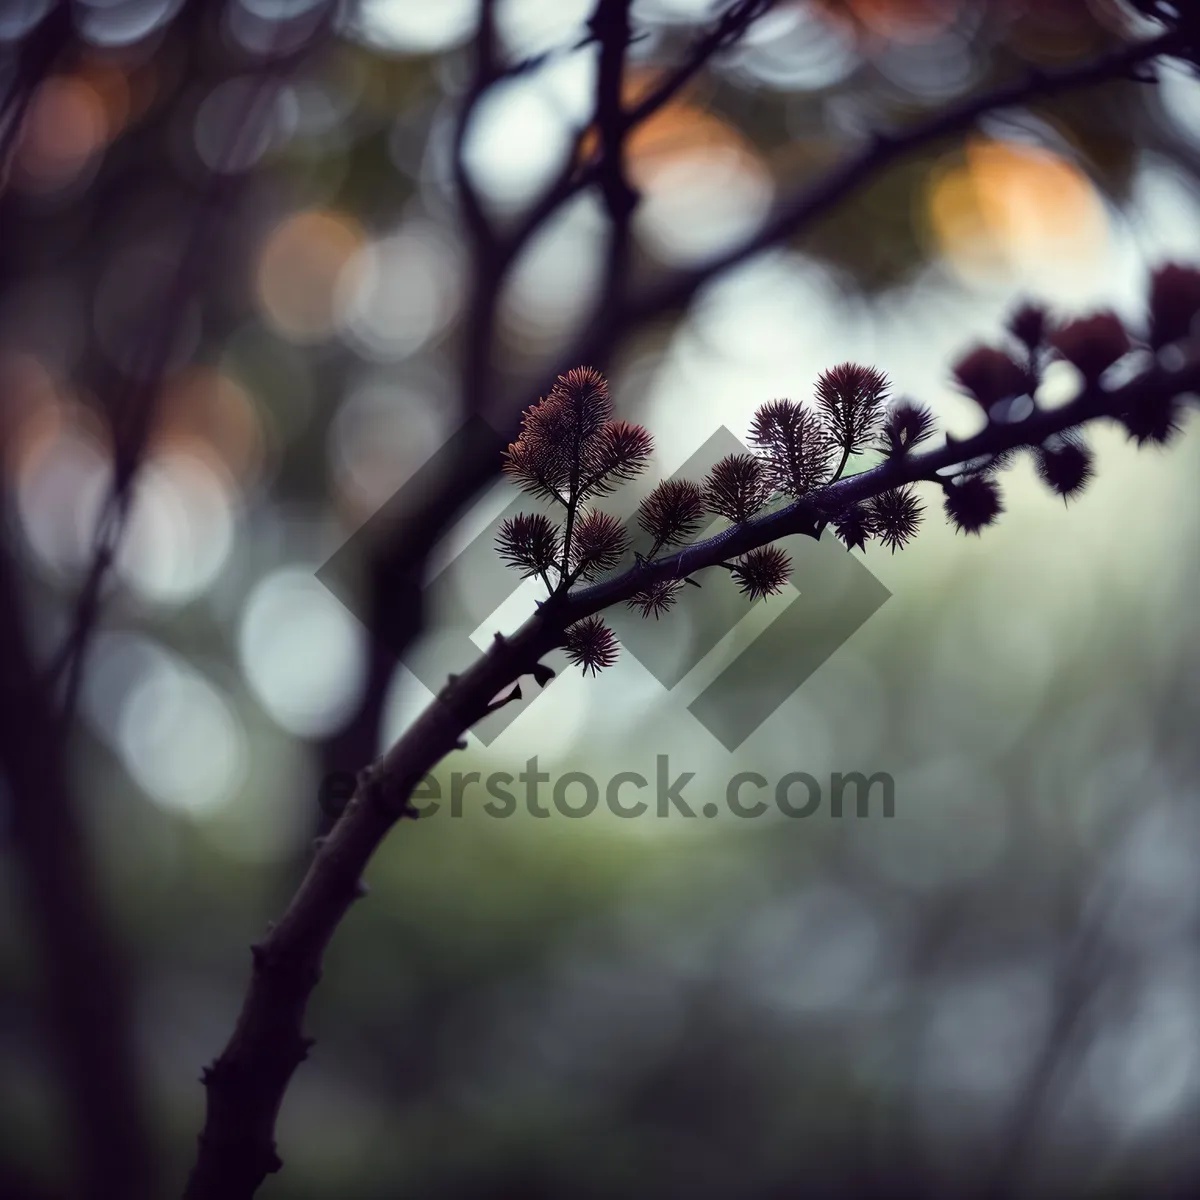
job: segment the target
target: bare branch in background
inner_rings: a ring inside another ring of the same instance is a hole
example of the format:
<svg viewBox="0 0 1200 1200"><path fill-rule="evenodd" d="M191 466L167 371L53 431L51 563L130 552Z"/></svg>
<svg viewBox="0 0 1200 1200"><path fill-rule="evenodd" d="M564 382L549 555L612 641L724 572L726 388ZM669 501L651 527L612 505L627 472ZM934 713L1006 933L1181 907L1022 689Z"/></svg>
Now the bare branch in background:
<svg viewBox="0 0 1200 1200"><path fill-rule="evenodd" d="M0 193L7 187L18 142L32 103L43 81L51 75L74 45L70 4L63 0L58 0L22 43L15 75L0 108Z"/></svg>
<svg viewBox="0 0 1200 1200"><path fill-rule="evenodd" d="M125 383L106 403L113 455L111 487L99 514L92 554L79 590L68 632L48 666L34 662L20 587L7 547L0 547L0 622L3 723L0 763L10 791L10 843L39 975L47 1043L57 1067L70 1138L73 1193L85 1200L103 1200L115 1196L144 1200L158 1194L158 1172L134 1031L133 985L87 839L82 799L67 772L67 752L88 646L98 620L104 586L116 557L180 322L202 283L241 179L232 169L245 143L270 118L282 80L326 35L333 8L327 8L312 37L300 48L268 59L245 120L233 127L192 222L179 266L162 301L148 311ZM18 74L4 105L0 189L7 180L24 122L40 85L76 47L69 5L59 3L23 43Z"/></svg>
<svg viewBox="0 0 1200 1200"><path fill-rule="evenodd" d="M144 335L138 347L125 385L108 406L113 455L112 483L100 509L92 557L81 586L69 632L49 668L51 684L65 674L61 721L68 724L74 715L87 647L98 618L102 591L117 554L135 495L135 482L151 432L176 333L213 260L216 238L248 176L235 168L246 146L271 122L280 91L292 70L326 37L335 7L326 8L312 35L298 49L269 58L261 70L243 121L231 126L196 213L169 291L146 316Z"/></svg>
<svg viewBox="0 0 1200 1200"><path fill-rule="evenodd" d="M48 1054L56 1066L71 1154L72 1181L80 1200L103 1200L114 1195L149 1200L157 1194L155 1160L135 1038L129 966L116 935L84 830L84 824L62 749L59 713L33 659L19 584L6 546L0 543L0 701L5 715L0 724L0 765L10 793L8 836L35 965Z"/></svg>

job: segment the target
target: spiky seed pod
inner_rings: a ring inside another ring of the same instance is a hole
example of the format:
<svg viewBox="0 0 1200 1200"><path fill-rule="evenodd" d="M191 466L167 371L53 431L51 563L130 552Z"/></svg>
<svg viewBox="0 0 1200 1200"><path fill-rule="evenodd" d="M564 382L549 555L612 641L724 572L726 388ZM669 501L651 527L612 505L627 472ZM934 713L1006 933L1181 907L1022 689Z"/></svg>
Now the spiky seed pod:
<svg viewBox="0 0 1200 1200"><path fill-rule="evenodd" d="M778 399L761 406L757 411L749 433L749 438L765 468L766 480L772 490L798 497L825 482L830 472L831 444L815 414L792 400Z"/></svg>
<svg viewBox="0 0 1200 1200"><path fill-rule="evenodd" d="M1027 373L1004 352L981 344L963 356L952 366L953 373L961 387L987 411L995 405L1025 394L1030 389Z"/></svg>
<svg viewBox="0 0 1200 1200"><path fill-rule="evenodd" d="M830 441L846 454L858 454L867 447L878 428L890 386L887 376L874 368L847 362L823 372L817 381L816 398Z"/></svg>
<svg viewBox="0 0 1200 1200"><path fill-rule="evenodd" d="M669 546L681 544L689 540L698 530L705 514L704 493L698 485L688 480L669 479L659 483L639 504L637 522L641 529L652 537L658 546Z"/></svg>
<svg viewBox="0 0 1200 1200"><path fill-rule="evenodd" d="M1187 338L1200 310L1200 270L1171 263L1163 265L1152 273L1149 301L1149 339L1151 347L1155 350Z"/></svg>
<svg viewBox="0 0 1200 1200"><path fill-rule="evenodd" d="M848 548L865 549L865 544L876 532L874 520L866 504L854 503L838 513L832 520L837 535Z"/></svg>
<svg viewBox="0 0 1200 1200"><path fill-rule="evenodd" d="M519 570L523 578L535 576L556 566L561 552L561 529L545 515L522 513L503 522L497 538L497 549L502 558Z"/></svg>
<svg viewBox="0 0 1200 1200"><path fill-rule="evenodd" d="M1177 398L1164 394L1146 396L1120 414L1120 419L1130 437L1140 446L1148 444L1163 445L1170 441L1181 429L1182 406Z"/></svg>
<svg viewBox="0 0 1200 1200"><path fill-rule="evenodd" d="M1059 356L1073 364L1080 372L1087 383L1094 384L1107 369L1129 352L1131 347L1129 338L1124 326L1116 314L1110 311L1104 311L1066 323L1051 332L1049 342Z"/></svg>
<svg viewBox="0 0 1200 1200"><path fill-rule="evenodd" d="M571 460L558 443L542 435L542 431L526 429L515 443L510 444L504 455L503 469L523 490L539 497L563 500L571 475Z"/></svg>
<svg viewBox="0 0 1200 1200"><path fill-rule="evenodd" d="M599 616L591 616L568 627L565 634L564 647L570 662L580 667L585 675L590 671L594 676L599 670L612 666L618 659L618 644L616 636Z"/></svg>
<svg viewBox="0 0 1200 1200"><path fill-rule="evenodd" d="M1093 459L1090 450L1077 438L1060 435L1047 440L1037 452L1036 461L1038 474L1046 485L1067 501L1082 491L1094 474Z"/></svg>
<svg viewBox="0 0 1200 1200"><path fill-rule="evenodd" d="M957 483L949 482L944 484L944 507L947 516L959 532L978 535L982 528L993 523L1004 509L999 485L992 479L983 475L971 475Z"/></svg>
<svg viewBox="0 0 1200 1200"><path fill-rule="evenodd" d="M1047 323L1047 315L1045 309L1038 305L1026 302L1014 312L1007 325L1009 332L1031 352L1038 350L1043 344Z"/></svg>
<svg viewBox="0 0 1200 1200"><path fill-rule="evenodd" d="M579 497L610 494L621 484L634 478L643 471L653 450L653 440L645 427L622 420L606 422L595 437L587 441L581 449Z"/></svg>
<svg viewBox="0 0 1200 1200"><path fill-rule="evenodd" d="M573 457L576 448L597 435L613 414L606 381L592 368L582 366L559 376L548 394L526 410L523 416L520 440L531 443L542 442L552 445Z"/></svg>
<svg viewBox="0 0 1200 1200"><path fill-rule="evenodd" d="M983 474L993 474L1007 470L1013 465L1018 456L1018 450L1014 448L1008 448L989 456L976 473Z"/></svg>
<svg viewBox="0 0 1200 1200"><path fill-rule="evenodd" d="M924 508L909 485L884 491L868 502L870 515L878 538L894 552L906 544L916 534L924 514Z"/></svg>
<svg viewBox="0 0 1200 1200"><path fill-rule="evenodd" d="M577 368L559 377L550 393L525 411L520 438L508 448L504 468L525 490L563 502L609 492L642 470L653 448L649 433L640 426L611 419L612 408L605 380L592 368Z"/></svg>
<svg viewBox="0 0 1200 1200"><path fill-rule="evenodd" d="M656 618L674 606L684 585L684 580L669 579L659 581L636 593L627 601L628 607L637 611L644 617L652 617Z"/></svg>
<svg viewBox="0 0 1200 1200"><path fill-rule="evenodd" d="M752 601L781 591L788 581L791 571L791 562L786 553L773 544L751 550L733 563L731 574L743 594L747 595Z"/></svg>
<svg viewBox="0 0 1200 1200"><path fill-rule="evenodd" d="M931 436L935 426L933 415L927 407L908 401L902 401L891 408L885 416L878 440L879 450L890 457L901 456Z"/></svg>
<svg viewBox="0 0 1200 1200"><path fill-rule="evenodd" d="M765 506L770 498L772 487L765 466L761 460L749 454L733 454L722 459L711 469L705 484L705 505L708 510L737 523L748 521Z"/></svg>
<svg viewBox="0 0 1200 1200"><path fill-rule="evenodd" d="M562 415L574 435L581 441L595 435L612 418L612 406L607 383L603 376L592 367L585 366L573 369L558 377L547 399L561 406Z"/></svg>
<svg viewBox="0 0 1200 1200"><path fill-rule="evenodd" d="M628 534L624 524L616 518L604 512L593 510L584 514L575 524L571 540L571 564L585 579L609 571L618 565L628 546Z"/></svg>

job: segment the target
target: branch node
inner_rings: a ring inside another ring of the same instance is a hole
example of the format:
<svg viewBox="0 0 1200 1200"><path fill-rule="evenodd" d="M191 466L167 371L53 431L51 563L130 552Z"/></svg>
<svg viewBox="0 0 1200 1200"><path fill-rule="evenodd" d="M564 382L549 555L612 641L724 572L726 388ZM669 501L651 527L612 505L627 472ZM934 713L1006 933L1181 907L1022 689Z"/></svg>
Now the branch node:
<svg viewBox="0 0 1200 1200"><path fill-rule="evenodd" d="M371 806L386 813L391 811L387 797L387 791L376 767L372 765L359 770L356 779L357 791L366 805Z"/></svg>

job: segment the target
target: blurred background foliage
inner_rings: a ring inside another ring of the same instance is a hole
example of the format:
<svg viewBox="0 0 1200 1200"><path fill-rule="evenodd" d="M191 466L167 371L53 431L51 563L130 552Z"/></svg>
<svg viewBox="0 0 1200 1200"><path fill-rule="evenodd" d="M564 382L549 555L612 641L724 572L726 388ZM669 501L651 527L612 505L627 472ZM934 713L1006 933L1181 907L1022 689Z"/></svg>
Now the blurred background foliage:
<svg viewBox="0 0 1200 1200"><path fill-rule="evenodd" d="M371 893L337 935L308 1025L318 1048L296 1077L280 1121L281 1172L262 1196L776 1196L1020 1189L1139 1196L1195 1184L1200 1065L1197 583L1196 442L1144 454L1104 431L1098 482L1066 512L1020 463L1006 480L1007 518L977 543L942 528L935 499L925 535L895 560L872 548L865 561L894 595L876 615L732 756L690 718L685 703L776 614L762 605L670 695L628 656L597 682L567 677L488 748L475 741L449 770L588 770L600 781L668 755L696 810L738 771L888 771L896 781L896 816L813 820L488 818L478 804L397 830L370 872ZM152 397L154 417L132 509L86 666L70 767L136 973L139 1041L171 1187L186 1171L203 1111L197 1074L231 1031L250 964L246 946L288 901L318 825L322 746L352 714L367 668L366 634L312 572L448 438L461 419L456 384L470 265L455 215L448 146L476 9L468 0L367 0L344 6L314 47L316 0L83 0L67 7L66 49L13 127L13 168L0 200L0 428L12 543L26 573L35 641L47 658L68 626L112 468L110 420ZM1127 80L987 118L974 133L905 158L812 228L705 290L685 318L644 331L611 368L616 404L656 433L660 473L669 473L723 423L740 435L756 405L777 395L806 396L819 370L845 359L872 362L962 435L979 417L945 382L951 356L979 337L993 341L1018 298L1034 294L1064 313L1108 304L1137 321L1151 264L1197 257L1200 84L1169 62L1155 87ZM1117 0L804 0L781 4L632 138L639 276L705 258L753 228L776 198L815 178L877 131L901 128L960 96L1154 32ZM578 0L500 0L500 31L508 56L547 55L485 103L467 141L467 163L496 213L516 212L553 169L589 102L594 61ZM13 1175L65 1186L61 1124L38 1028L26 931L0 904L0 1154ZM502 357L536 364L560 345L595 290L603 224L597 201L584 195L531 245L502 301ZM712 6L697 0L637 0L634 91L678 60ZM14 84L45 29L51 0L10 0L0 11L0 81ZM401 666L383 742L429 697ZM463 523L469 533L512 497L500 484ZM160 370L147 343L159 316L173 331ZM519 621L527 589L478 633ZM1066 367L1047 386L1066 397L1074 381Z"/></svg>

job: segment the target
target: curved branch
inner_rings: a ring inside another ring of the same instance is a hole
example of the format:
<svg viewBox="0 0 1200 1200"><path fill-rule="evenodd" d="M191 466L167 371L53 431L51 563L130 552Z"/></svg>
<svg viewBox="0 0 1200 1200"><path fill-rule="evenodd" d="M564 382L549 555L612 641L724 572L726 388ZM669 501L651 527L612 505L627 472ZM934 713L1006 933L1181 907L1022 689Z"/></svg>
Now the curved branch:
<svg viewBox="0 0 1200 1200"><path fill-rule="evenodd" d="M958 464L1042 443L1051 436L1104 417L1114 417L1138 403L1200 391L1200 361L1172 371L1156 366L1118 390L1087 387L1070 403L1052 411L1036 410L1020 422L990 425L977 436L961 442L950 440L936 450L889 459L875 468L824 487L778 511L756 518L658 560L639 559L625 574L574 593L552 595L510 638L497 634L493 644L466 673L453 678L392 748L359 778L359 788L319 851L282 919L253 950L254 972L233 1039L204 1075L208 1105L198 1161L184 1200L246 1200L280 1163L274 1144L274 1123L290 1078L313 1044L301 1030L306 1004L320 977L323 954L343 917L363 890L361 875L390 828L404 816L417 816L409 801L417 783L453 750L465 748L464 733L490 712L493 699L527 674L545 674L540 658L561 645L569 625L624 601L656 582L682 578L792 534L814 535L824 513L905 484L933 478Z"/></svg>
<svg viewBox="0 0 1200 1200"><path fill-rule="evenodd" d="M546 675L539 659L562 642L565 627L667 578L680 578L792 533L815 535L824 517L813 504L865 499L968 459L1042 441L1053 433L1113 411L1138 395L1132 384L1114 394L1087 390L1068 408L1036 413L1020 424L991 427L978 438L924 455L889 461L872 471L840 481L818 494L661 560L643 560L621 577L569 595L554 596L511 638L500 638L468 673L451 681L403 738L363 776L358 791L314 858L303 883L281 921L254 950L253 978L232 1040L206 1073L207 1118L186 1200L249 1197L280 1163L274 1145L274 1122L291 1077L312 1044L302 1033L303 1015L331 936L361 890L361 874L390 827L407 814L412 788L443 756L464 745L462 734L485 715L494 697L525 674ZM1036 73L1014 85L963 102L899 135L881 137L818 183L784 203L756 234L719 257L675 274L637 301L597 311L582 339L563 358L564 370L586 361L603 368L615 346L634 329L687 303L703 284L753 255L794 235L831 210L903 154L968 127L991 110L1134 73L1138 65L1174 49L1174 34L1131 46L1071 69ZM426 493L376 567L376 598L411 616L411 635L419 626L421 564L444 530L500 470L500 452L517 428L517 397L537 390L525 380L505 397L487 397L509 426L475 434L456 469ZM582 134L559 175L479 274L466 329L463 399L467 414L478 414L488 391L491 338L501 279L526 242L567 199L598 179L604 156L581 169L576 155ZM1200 384L1200 370L1194 365L1174 375L1157 370L1136 381L1138 389L1192 391ZM625 117L625 129L674 94L663 87ZM735 4L747 22L770 5ZM676 90L691 75L675 72Z"/></svg>

